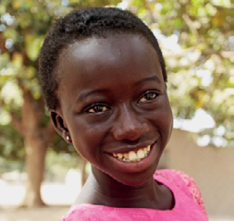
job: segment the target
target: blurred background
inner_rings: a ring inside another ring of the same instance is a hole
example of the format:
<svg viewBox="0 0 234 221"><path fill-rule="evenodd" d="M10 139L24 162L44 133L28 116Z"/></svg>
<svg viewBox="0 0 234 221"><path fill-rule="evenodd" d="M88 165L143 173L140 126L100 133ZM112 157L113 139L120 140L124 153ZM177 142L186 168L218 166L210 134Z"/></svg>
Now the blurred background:
<svg viewBox="0 0 234 221"><path fill-rule="evenodd" d="M38 70L38 55L46 33L48 29L55 19L66 14L73 9L78 9L89 6L113 6L132 11L148 24L158 40L163 52L167 64L168 78L168 91L174 115L174 131L160 163L160 168L170 168L182 170L194 178L201 190L210 220L234 220L234 140L234 70L231 64L234 60L233 52L234 44L233 20L230 16L233 11L233 6L230 0L113 0L0 0L0 7L0 221L26 221L37 220L50 221L59 220L72 203L88 175L90 167L74 150L72 145L68 146L54 131L42 98L37 76Z"/></svg>

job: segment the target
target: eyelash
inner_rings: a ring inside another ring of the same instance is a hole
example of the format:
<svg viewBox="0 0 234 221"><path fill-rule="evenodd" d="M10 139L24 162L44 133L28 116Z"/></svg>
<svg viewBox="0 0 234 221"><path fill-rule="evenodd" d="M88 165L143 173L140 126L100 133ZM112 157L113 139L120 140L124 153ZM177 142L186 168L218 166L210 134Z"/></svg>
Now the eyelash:
<svg viewBox="0 0 234 221"><path fill-rule="evenodd" d="M156 99L159 95L160 94L156 91L146 91L140 98L138 102L139 103L146 103ZM144 99L144 101L142 101L140 100ZM147 96L149 97L146 97Z"/></svg>
<svg viewBox="0 0 234 221"><path fill-rule="evenodd" d="M105 104L98 103L94 104L86 108L84 111L85 112L93 114L96 113L100 113L105 112L110 110L110 108ZM104 108L104 112L103 110Z"/></svg>
<svg viewBox="0 0 234 221"><path fill-rule="evenodd" d="M103 113L108 111L112 108L108 107L108 105L107 105L102 103L96 103L92 105L86 108L85 108L84 112L92 114L99 113ZM146 91L140 98L138 102L139 103L144 103L151 102L151 101L156 99L159 95L159 93L155 91ZM141 100L144 99L143 101Z"/></svg>

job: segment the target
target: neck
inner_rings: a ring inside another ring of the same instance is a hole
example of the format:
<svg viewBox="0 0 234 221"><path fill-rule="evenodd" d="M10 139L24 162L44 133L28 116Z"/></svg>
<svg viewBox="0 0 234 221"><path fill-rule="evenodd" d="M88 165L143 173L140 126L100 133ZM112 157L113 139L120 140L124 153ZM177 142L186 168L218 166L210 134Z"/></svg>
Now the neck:
<svg viewBox="0 0 234 221"><path fill-rule="evenodd" d="M163 192L160 184L159 184L152 178L145 183L141 185L137 186L128 186L121 183L117 181L108 175L97 169L93 167L90 175L79 197L80 200L76 203L89 203L97 205L102 205L114 207L135 208L149 208L162 209L162 204ZM81 196L85 194L85 199Z"/></svg>

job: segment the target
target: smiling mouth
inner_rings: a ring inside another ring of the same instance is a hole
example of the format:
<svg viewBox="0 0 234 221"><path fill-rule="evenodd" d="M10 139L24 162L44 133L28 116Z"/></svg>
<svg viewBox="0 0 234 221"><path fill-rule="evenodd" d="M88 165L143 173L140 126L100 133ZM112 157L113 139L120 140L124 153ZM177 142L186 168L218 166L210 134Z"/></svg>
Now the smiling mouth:
<svg viewBox="0 0 234 221"><path fill-rule="evenodd" d="M145 158L149 155L151 149L151 145L148 145L148 146L141 148L136 151L131 151L124 153L114 153L112 154L114 158L116 158L121 161L128 162L136 162L141 160Z"/></svg>

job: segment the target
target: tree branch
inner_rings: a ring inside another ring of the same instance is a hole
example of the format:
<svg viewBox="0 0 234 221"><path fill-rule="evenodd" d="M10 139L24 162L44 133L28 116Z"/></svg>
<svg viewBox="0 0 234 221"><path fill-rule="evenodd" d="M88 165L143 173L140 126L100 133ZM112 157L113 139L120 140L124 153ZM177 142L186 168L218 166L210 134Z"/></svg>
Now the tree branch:
<svg viewBox="0 0 234 221"><path fill-rule="evenodd" d="M191 31L197 38L198 39L199 39L199 35L197 30L193 23L193 22L187 14L184 14L183 17L184 22L186 23L188 27Z"/></svg>
<svg viewBox="0 0 234 221"><path fill-rule="evenodd" d="M12 110L10 113L9 111L9 113L11 117L11 122L13 126L19 134L23 136L24 132L24 130L22 122Z"/></svg>
<svg viewBox="0 0 234 221"><path fill-rule="evenodd" d="M44 132L46 138L48 143L51 141L55 133L55 130L51 120L48 122L48 123L46 128Z"/></svg>
<svg viewBox="0 0 234 221"><path fill-rule="evenodd" d="M8 53L9 52L5 46L5 41L3 37L3 33L0 32L0 46L1 54L6 53Z"/></svg>

